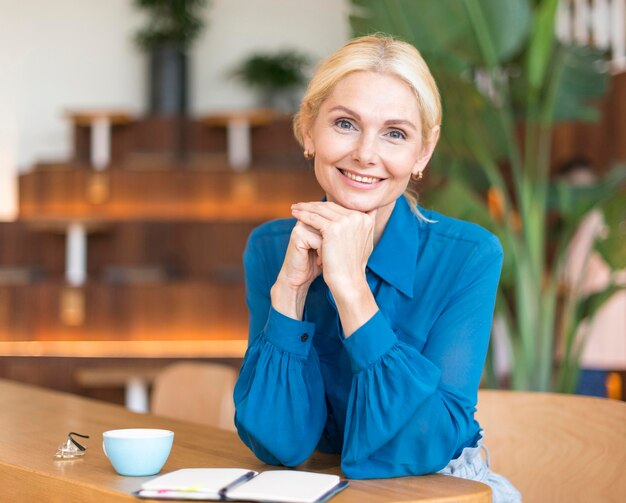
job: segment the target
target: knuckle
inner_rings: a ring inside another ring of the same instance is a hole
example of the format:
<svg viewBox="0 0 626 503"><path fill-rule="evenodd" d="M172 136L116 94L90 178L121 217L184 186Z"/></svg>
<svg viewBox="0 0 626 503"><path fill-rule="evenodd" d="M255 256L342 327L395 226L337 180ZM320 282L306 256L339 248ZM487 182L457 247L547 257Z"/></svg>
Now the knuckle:
<svg viewBox="0 0 626 503"><path fill-rule="evenodd" d="M304 226L304 225L299 222L294 228L292 231L291 235L291 239L300 240L302 240L308 233L308 232Z"/></svg>

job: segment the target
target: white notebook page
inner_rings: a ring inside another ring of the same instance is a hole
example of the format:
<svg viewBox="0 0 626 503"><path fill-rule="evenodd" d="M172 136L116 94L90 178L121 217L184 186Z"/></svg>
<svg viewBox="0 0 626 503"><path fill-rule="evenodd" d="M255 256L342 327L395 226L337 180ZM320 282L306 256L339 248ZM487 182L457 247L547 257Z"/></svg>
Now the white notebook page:
<svg viewBox="0 0 626 503"><path fill-rule="evenodd" d="M320 474L307 472L280 470L276 471L268 471L261 473L246 483L227 492L228 498L233 499L301 503L307 503L315 501L339 484L340 478L335 475Z"/></svg>

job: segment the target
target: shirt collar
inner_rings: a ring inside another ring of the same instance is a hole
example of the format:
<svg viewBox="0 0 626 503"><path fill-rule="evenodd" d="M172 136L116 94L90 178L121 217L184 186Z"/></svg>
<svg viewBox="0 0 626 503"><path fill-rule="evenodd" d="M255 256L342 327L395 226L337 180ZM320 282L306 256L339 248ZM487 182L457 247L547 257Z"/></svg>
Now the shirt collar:
<svg viewBox="0 0 626 503"><path fill-rule="evenodd" d="M419 242L419 221L410 209L409 202L402 195L396 202L394 208L381 237L369 258L367 265L375 274L410 298L413 298L414 280Z"/></svg>

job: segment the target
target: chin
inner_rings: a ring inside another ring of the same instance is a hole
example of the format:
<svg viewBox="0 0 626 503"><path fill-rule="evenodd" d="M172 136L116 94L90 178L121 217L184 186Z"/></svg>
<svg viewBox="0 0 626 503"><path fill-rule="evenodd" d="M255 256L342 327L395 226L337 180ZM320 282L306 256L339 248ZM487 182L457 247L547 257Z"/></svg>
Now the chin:
<svg viewBox="0 0 626 503"><path fill-rule="evenodd" d="M347 209L363 212L367 212L371 211L380 207L377 203L373 201L359 200L359 198L329 198L329 200L334 202Z"/></svg>

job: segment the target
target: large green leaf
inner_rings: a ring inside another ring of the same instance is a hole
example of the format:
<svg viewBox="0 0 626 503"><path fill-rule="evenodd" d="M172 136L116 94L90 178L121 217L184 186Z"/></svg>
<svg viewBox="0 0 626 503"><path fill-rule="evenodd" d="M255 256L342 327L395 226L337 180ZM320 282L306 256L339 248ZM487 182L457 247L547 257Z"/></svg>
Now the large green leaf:
<svg viewBox="0 0 626 503"><path fill-rule="evenodd" d="M598 119L597 101L605 94L608 86L608 71L603 52L590 47L576 46L560 46L558 50L562 54L556 54L555 59L562 60L563 64L555 93L555 104L553 117L555 121L579 120L586 121L594 121Z"/></svg>
<svg viewBox="0 0 626 503"><path fill-rule="evenodd" d="M554 30L557 0L352 0L353 5L362 7L351 19L356 34L380 31L398 36L414 44L424 55L440 87L444 110L441 141L432 164L439 177L432 176L437 188L427 195L428 205L447 214L479 223L498 235L506 252L497 310L505 315L514 361L511 383L518 388L548 389L553 375L554 330L568 323L562 309L557 309L557 294L560 265L570 238L587 212L602 205L614 191L618 178L607 178L595 186L580 190L562 185L549 188L550 138L553 123L557 120L591 120L597 115L593 102L606 91L607 76L600 62L603 55L594 49L565 46L556 41ZM623 234L610 232L608 238L597 245L600 252L611 256L611 264L624 263ZM504 220L493 221L483 195L489 186L504 196ZM562 375L575 375L578 355L575 351L556 366L563 369ZM580 323L580 316L593 310L601 298L589 300L580 311L567 310L574 324ZM620 233L624 230L623 217L617 214L620 203L606 208ZM559 214L558 226L550 216L549 211Z"/></svg>
<svg viewBox="0 0 626 503"><path fill-rule="evenodd" d="M136 41L143 49L148 50L162 44L173 44L185 50L195 41L204 27L203 10L209 1L205 0L135 0L134 4L149 15L146 25L136 33Z"/></svg>
<svg viewBox="0 0 626 503"><path fill-rule="evenodd" d="M609 285L609 286L600 291L587 295L578 303L576 315L576 325L578 325L585 319L589 320L593 318L598 311L603 307L605 303L613 297L617 293L626 287L615 285Z"/></svg>
<svg viewBox="0 0 626 503"><path fill-rule="evenodd" d="M441 71L435 73L442 98L443 114L443 120L441 133L442 139L440 147L442 154L474 162L476 160L475 153L475 145L482 145L496 161L504 159L507 152L506 139L500 124L497 109L491 101L478 91L474 83L461 76Z"/></svg>
<svg viewBox="0 0 626 503"><path fill-rule="evenodd" d="M454 65L461 61L468 65L485 66L485 59L477 36L486 36L492 41L495 52L495 56L498 61L506 61L522 47L529 30L531 15L529 0L353 0L354 10L350 17L351 26L355 35L377 32L382 32L398 36L415 45L428 59L447 60ZM486 32L477 33L467 12L466 2L474 2L486 24Z"/></svg>
<svg viewBox="0 0 626 503"><path fill-rule="evenodd" d="M531 22L531 8L528 0L462 0L465 5L476 45L479 50L480 58L473 61L480 66L491 66L508 61L518 52L527 38Z"/></svg>
<svg viewBox="0 0 626 503"><path fill-rule="evenodd" d="M605 236L596 243L596 249L613 270L626 270L626 193L622 192L617 194L608 201L602 207L607 232Z"/></svg>
<svg viewBox="0 0 626 503"><path fill-rule="evenodd" d="M437 187L444 185L449 180L457 180L465 184L478 194L485 194L491 185L487 177L478 163L466 160L454 155L452 148L444 148L441 139L440 143L435 153L428 166L429 172L429 190L432 185L435 191Z"/></svg>
<svg viewBox="0 0 626 503"><path fill-rule="evenodd" d="M504 250L503 283L509 283L512 279L514 262L514 255L510 247L511 243L506 224L495 221L490 213L486 203L468 184L464 183L459 178L454 178L441 187L427 195L426 200L429 207L452 217L476 223L495 234L499 238Z"/></svg>
<svg viewBox="0 0 626 503"><path fill-rule="evenodd" d="M352 29L355 36L365 35L379 32L396 35L411 43L414 43L410 38L410 34L404 33L399 33L403 30L394 25L388 14L385 2L381 1L377 2L369 0L352 0L353 8L349 18Z"/></svg>
<svg viewBox="0 0 626 503"><path fill-rule="evenodd" d="M604 177L592 185L584 186L574 186L561 180L551 185L547 200L547 208L560 216L560 225L553 229L553 240L557 245L555 255L557 260L564 258L570 241L579 227L583 219L592 209L597 208L603 209L605 205L610 206L610 202L615 196L618 187L626 181L626 166L618 165ZM606 252L614 257L615 246L612 240L606 243Z"/></svg>
<svg viewBox="0 0 626 503"><path fill-rule="evenodd" d="M539 3L535 8L536 13L531 34L527 58L528 84L534 92L539 92L543 86L544 82L544 78L552 53L555 40L554 28L557 9L560 0L546 0Z"/></svg>
<svg viewBox="0 0 626 503"><path fill-rule="evenodd" d="M436 211L444 211L450 216L461 219L475 222L492 231L497 231L497 227L490 214L485 203L470 187L456 179L453 179L444 186L428 196L428 203Z"/></svg>
<svg viewBox="0 0 626 503"><path fill-rule="evenodd" d="M626 166L617 166L605 176L593 184L582 186L573 185L563 180L559 180L552 184L548 196L548 209L556 211L563 220L577 224L592 208L602 205L616 194L616 189L626 181Z"/></svg>

